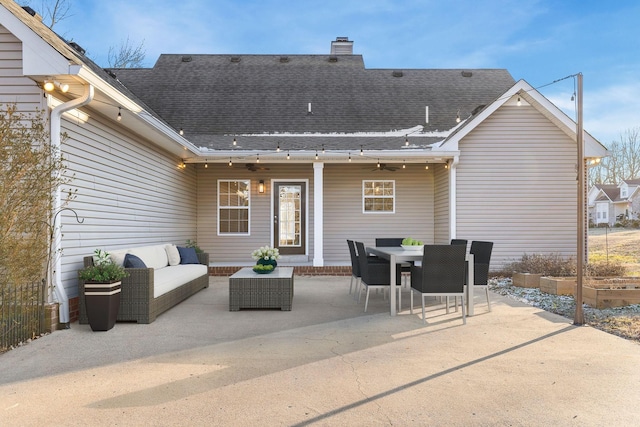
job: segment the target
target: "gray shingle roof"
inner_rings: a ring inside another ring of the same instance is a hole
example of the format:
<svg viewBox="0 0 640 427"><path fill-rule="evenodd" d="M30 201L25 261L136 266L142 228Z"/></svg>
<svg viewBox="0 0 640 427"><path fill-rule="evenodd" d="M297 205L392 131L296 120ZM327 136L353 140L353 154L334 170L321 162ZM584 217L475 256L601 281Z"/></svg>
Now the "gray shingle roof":
<svg viewBox="0 0 640 427"><path fill-rule="evenodd" d="M219 149L229 149L234 135L238 135L239 147L246 149L275 148L281 140L292 149L314 149L325 143L326 148L358 149L363 143L366 149L397 148L404 143L404 138L373 134L424 125L422 138L410 137L410 142L422 145L444 139L436 136L425 138L430 132L447 131L456 126L458 110L463 119L479 108L492 102L514 84L512 76L504 69L403 69L365 69L362 55L196 55L167 54L161 55L152 69L112 69L119 81L123 83L175 129L184 128L186 138L196 145ZM425 124L425 109L429 106L429 122ZM291 133L307 135L294 138L287 137ZM364 133L353 138L352 133ZM310 102L312 114L307 113Z"/></svg>

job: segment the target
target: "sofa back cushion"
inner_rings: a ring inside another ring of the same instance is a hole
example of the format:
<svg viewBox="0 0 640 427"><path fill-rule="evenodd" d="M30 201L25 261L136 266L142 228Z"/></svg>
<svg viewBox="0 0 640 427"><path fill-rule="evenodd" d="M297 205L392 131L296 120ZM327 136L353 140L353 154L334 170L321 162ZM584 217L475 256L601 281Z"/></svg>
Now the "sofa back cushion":
<svg viewBox="0 0 640 427"><path fill-rule="evenodd" d="M128 251L128 249L120 249L122 250L118 250L108 251L111 259L116 265L120 266L124 266L124 260L126 255ZM95 260L94 258L94 262L95 264Z"/></svg>
<svg viewBox="0 0 640 427"><path fill-rule="evenodd" d="M126 268L148 268L145 264L140 258L135 255L131 254L126 254L124 260L123 266Z"/></svg>
<svg viewBox="0 0 640 427"><path fill-rule="evenodd" d="M195 248L187 247L177 247L180 255L181 261L180 259L180 264L199 264L199 260Z"/></svg>
<svg viewBox="0 0 640 427"><path fill-rule="evenodd" d="M179 265L181 260L179 251L178 250L176 246L176 245L171 244L167 244L166 246L165 244L165 250L167 254L169 267L170 266L172 266Z"/></svg>
<svg viewBox="0 0 640 427"><path fill-rule="evenodd" d="M166 267L168 264L168 257L165 249L165 245L156 245L152 246L148 246L128 249L128 253L129 253L134 255L141 259L148 268L160 269Z"/></svg>

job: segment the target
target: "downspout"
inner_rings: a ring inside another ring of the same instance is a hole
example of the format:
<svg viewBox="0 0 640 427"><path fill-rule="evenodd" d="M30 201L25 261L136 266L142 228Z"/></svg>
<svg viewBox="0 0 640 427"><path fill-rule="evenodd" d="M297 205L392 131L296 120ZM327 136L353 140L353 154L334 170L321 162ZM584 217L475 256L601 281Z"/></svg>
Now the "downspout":
<svg viewBox="0 0 640 427"><path fill-rule="evenodd" d="M456 204L457 196L457 167L459 160L459 156L454 156L452 160L449 163L449 204L450 226L449 224L450 232L450 239L453 239L457 237L457 222L456 218L457 212L457 202Z"/></svg>
<svg viewBox="0 0 640 427"><path fill-rule="evenodd" d="M62 283L62 234L61 227L56 227L55 223L57 214L60 210L62 206L62 188L58 186L54 198L53 215L52 219L53 237L52 247L55 258L52 264L53 271L50 272L53 283L53 288L57 299L60 304L59 311L59 315L60 323L65 324L68 328L70 314L68 297ZM50 138L52 147L59 153L61 150L61 120L62 114L68 111L85 105L92 101L94 94L94 88L91 84L84 87L84 94L80 97L59 105L53 108L50 115Z"/></svg>

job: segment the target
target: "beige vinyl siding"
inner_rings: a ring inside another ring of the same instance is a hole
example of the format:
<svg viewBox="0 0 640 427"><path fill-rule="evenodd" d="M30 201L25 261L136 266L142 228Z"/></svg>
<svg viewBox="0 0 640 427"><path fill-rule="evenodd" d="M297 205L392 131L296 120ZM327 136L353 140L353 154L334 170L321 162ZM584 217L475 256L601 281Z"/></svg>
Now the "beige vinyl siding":
<svg viewBox="0 0 640 427"><path fill-rule="evenodd" d="M387 171L371 171L375 166L375 162L370 165L356 164L352 165L326 164L324 170L324 260L326 265L351 265L346 239L362 241L367 245L374 245L376 237L412 237L422 240L426 243L434 243L434 179L432 170L425 170L423 165L407 165L405 170L400 168L393 172ZM396 195L394 214L363 214L362 209L362 180L394 180Z"/></svg>
<svg viewBox="0 0 640 427"><path fill-rule="evenodd" d="M42 91L34 81L22 75L22 43L4 27L0 25L0 104L1 108L5 109L7 104L16 104L19 110L26 113L34 112L38 109L42 109L44 105Z"/></svg>
<svg viewBox="0 0 640 427"><path fill-rule="evenodd" d="M445 168L445 164L435 164L431 166L434 172L435 182L434 229L434 243L439 244L447 244L450 240L450 231L449 226L450 220L449 199L450 195L449 182L449 176L450 170Z"/></svg>
<svg viewBox="0 0 640 427"><path fill-rule="evenodd" d="M68 139L63 142L63 152L74 178L70 188L77 191L77 197L69 206L77 212L83 223L79 224L71 212L65 211L61 213L63 240L63 282L70 298L77 295L77 270L82 264L82 257L93 253L96 248L108 250L164 243L184 244L186 239L196 239L196 212L197 198L195 165L188 165L184 170L178 167L180 159L161 150L150 143L125 132L117 124L86 110L91 117L88 123L80 124L65 119L62 123L63 132L68 133Z"/></svg>
<svg viewBox="0 0 640 427"><path fill-rule="evenodd" d="M491 269L498 269L504 264L520 258L524 253L556 253L566 256L575 256L576 244L576 143L532 107L503 106L460 142L461 157L457 170L457 237L472 240L488 240L494 242Z"/></svg>
<svg viewBox="0 0 640 427"><path fill-rule="evenodd" d="M238 162L231 167L224 163L209 164L205 169L203 164L197 165L198 179L198 242L201 248L210 253L210 261L215 264L248 265L254 262L250 255L253 250L263 245L272 245L272 180L283 181L308 181L306 192L308 210L307 235L308 258L312 258L313 242L313 169L310 164L297 164L287 165L262 163L255 166L267 169L252 172L246 169L244 162ZM226 180L250 180L250 235L218 235L217 228L217 184L219 179ZM258 182L262 179L265 183L265 194L258 194Z"/></svg>

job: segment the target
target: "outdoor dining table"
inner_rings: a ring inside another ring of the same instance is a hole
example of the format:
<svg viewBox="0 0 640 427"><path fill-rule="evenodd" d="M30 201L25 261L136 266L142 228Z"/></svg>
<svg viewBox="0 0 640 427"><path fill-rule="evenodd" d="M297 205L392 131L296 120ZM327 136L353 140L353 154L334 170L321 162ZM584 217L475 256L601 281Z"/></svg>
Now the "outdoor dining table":
<svg viewBox="0 0 640 427"><path fill-rule="evenodd" d="M390 260L390 279L391 289L395 289L396 283L396 272L397 264L404 262L410 262L421 261L423 257L424 246L419 246L419 249L406 249L402 247L366 247L367 253L375 255ZM474 295L474 254L467 254L466 257L468 268L466 303L467 303L467 315L470 316L474 315L473 295ZM390 308L391 317L396 315L396 292L389 292Z"/></svg>

